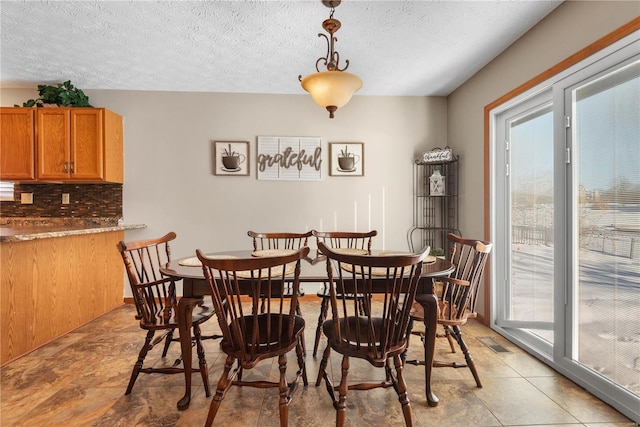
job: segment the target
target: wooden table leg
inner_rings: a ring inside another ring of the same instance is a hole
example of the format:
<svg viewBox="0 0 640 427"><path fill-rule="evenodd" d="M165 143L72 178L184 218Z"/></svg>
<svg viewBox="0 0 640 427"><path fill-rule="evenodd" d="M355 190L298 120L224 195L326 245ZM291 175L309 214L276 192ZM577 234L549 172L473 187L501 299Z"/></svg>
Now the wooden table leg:
<svg viewBox="0 0 640 427"><path fill-rule="evenodd" d="M425 332L423 344L424 344L424 356L425 378L426 397L429 406L434 407L438 405L439 400L431 388L431 375L432 371L435 347L437 323L437 312L438 308L437 301L437 297L434 292L433 278L430 277L423 281L424 286L423 291L416 296L416 302L422 305L424 312L424 318Z"/></svg>
<svg viewBox="0 0 640 427"><path fill-rule="evenodd" d="M425 358L425 375L426 397L429 406L434 407L438 405L439 400L431 388L431 376L433 365L435 347L437 323L437 297L432 293L425 295L421 301L424 308L425 338L424 342Z"/></svg>
<svg viewBox="0 0 640 427"><path fill-rule="evenodd" d="M178 401L177 406L178 410L184 410L189 407L191 395L192 357L191 335L192 321L192 312L195 306L202 302L202 298L190 298L182 297L178 303L178 319L181 349L185 380L185 395Z"/></svg>

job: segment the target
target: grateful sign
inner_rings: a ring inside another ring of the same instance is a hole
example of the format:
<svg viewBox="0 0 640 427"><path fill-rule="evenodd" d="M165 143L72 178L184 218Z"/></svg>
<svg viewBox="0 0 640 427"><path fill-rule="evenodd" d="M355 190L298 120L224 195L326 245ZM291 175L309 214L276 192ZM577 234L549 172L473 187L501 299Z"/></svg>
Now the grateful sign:
<svg viewBox="0 0 640 427"><path fill-rule="evenodd" d="M321 138L307 137L262 137L258 138L257 161L257 178L261 180L321 180Z"/></svg>

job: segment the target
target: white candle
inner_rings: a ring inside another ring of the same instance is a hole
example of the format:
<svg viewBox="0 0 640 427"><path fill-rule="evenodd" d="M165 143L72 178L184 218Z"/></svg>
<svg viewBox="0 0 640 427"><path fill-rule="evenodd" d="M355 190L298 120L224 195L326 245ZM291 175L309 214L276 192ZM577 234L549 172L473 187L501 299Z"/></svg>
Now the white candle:
<svg viewBox="0 0 640 427"><path fill-rule="evenodd" d="M366 231L370 231L371 229L371 194L369 194L368 197L368 227Z"/></svg>
<svg viewBox="0 0 640 427"><path fill-rule="evenodd" d="M354 231L357 231L357 201L354 201Z"/></svg>
<svg viewBox="0 0 640 427"><path fill-rule="evenodd" d="M382 187L382 249L384 252L385 248L385 197L385 187Z"/></svg>

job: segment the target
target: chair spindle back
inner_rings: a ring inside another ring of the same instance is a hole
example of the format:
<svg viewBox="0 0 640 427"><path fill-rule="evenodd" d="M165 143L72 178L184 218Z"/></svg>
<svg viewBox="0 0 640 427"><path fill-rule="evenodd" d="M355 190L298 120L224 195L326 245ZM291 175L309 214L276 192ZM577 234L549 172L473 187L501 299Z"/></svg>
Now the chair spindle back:
<svg viewBox="0 0 640 427"><path fill-rule="evenodd" d="M171 252L169 242L175 239L176 235L173 231L159 238L126 243L122 240L117 245L123 259L137 312L137 318L144 319L145 323L151 324L162 320L166 321L176 313L177 303L174 279L162 275L159 270L171 261Z"/></svg>
<svg viewBox="0 0 640 427"><path fill-rule="evenodd" d="M419 254L393 254L376 256L366 255L353 255L333 250L320 241L319 250L327 256L327 273L330 286L332 316L331 347L344 355L365 358L374 366L383 367L388 358L404 351L411 306L414 300L422 269L422 264L429 252L429 248ZM364 296L363 303L367 305L365 310L360 310L357 301L347 296L360 293Z"/></svg>

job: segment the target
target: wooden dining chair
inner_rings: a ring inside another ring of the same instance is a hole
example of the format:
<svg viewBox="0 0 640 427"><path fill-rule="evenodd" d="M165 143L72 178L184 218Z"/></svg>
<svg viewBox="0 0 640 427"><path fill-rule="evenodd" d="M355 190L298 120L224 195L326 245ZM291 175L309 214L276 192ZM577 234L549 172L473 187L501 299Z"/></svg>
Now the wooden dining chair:
<svg viewBox="0 0 640 427"><path fill-rule="evenodd" d="M346 400L348 391L393 387L401 404L406 426L413 426L412 413L403 372L404 365L401 356L406 348L410 311L418 286L424 260L429 255L429 247L419 254L371 255L353 255L332 249L320 241L319 248L327 258L326 266L329 286L332 317L323 323L323 332L327 339L327 346L324 351L316 384L317 387L323 378L336 410L336 426L343 426L346 418ZM384 381L349 384L348 377L351 357L365 360L377 368L384 368L386 376ZM340 384L335 387L327 370L327 364L332 349L342 355ZM346 297L354 294L362 294L366 310L362 312L356 299ZM395 375L391 366L392 361L395 368ZM371 297L376 290L376 299Z"/></svg>
<svg viewBox="0 0 640 427"><path fill-rule="evenodd" d="M288 406L301 376L305 387L308 383L302 345L305 322L297 313L300 266L300 260L308 255L309 247L303 247L285 255L267 256L253 256L249 258L207 257L199 250L195 252L202 263L204 275L210 286L215 309L219 313L217 317L222 334L221 349L227 355L222 374L218 382L216 392L210 405L206 426L211 426L223 399L231 386L249 386L261 388L274 387L279 389L280 426L288 426ZM278 356L280 378L277 382L265 380L242 381L242 372L256 367L260 361ZM298 369L292 382L288 382L286 376L287 353L296 350ZM293 291L289 299L284 296L283 288L290 283ZM266 300L265 312L257 310L262 295ZM231 370L236 362L238 367Z"/></svg>
<svg viewBox="0 0 640 427"><path fill-rule="evenodd" d="M466 363L433 361L433 367L451 367L456 368L469 367L478 388L482 387L474 362L462 335L461 326L465 325L469 319L477 316L476 309L477 297L486 264L493 244L477 240L464 239L449 232L447 239L451 245L450 260L456 267L455 271L448 277L437 278L443 285L436 288L438 303L437 324L442 325L445 333L435 335L439 337L447 337L452 353L456 352L454 344L454 339L463 353ZM412 308L410 330L414 321L424 322L424 307L415 301ZM406 360L405 364L424 365L424 360ZM421 331L412 333L418 335L424 340L424 335Z"/></svg>
<svg viewBox="0 0 640 427"><path fill-rule="evenodd" d="M338 231L326 232L312 230L313 237L315 236L317 245L321 242L331 248L335 248L356 254L371 254L372 238L377 235L377 231L373 230L368 232L342 232ZM317 292L317 296L321 298L321 305L315 335L315 339L313 351L313 357L316 356L322 332L322 325L327 317L330 297L329 286L328 282L324 282L322 288ZM345 297L351 298L357 298L361 308L365 307L362 303L362 294L356 295L351 294Z"/></svg>
<svg viewBox="0 0 640 427"><path fill-rule="evenodd" d="M177 312L177 299L174 279L162 275L159 270L171 261L170 243L177 237L173 231L159 238L128 242L120 241L117 246L124 263L137 312L136 317L139 321L140 328L147 331L146 338L135 363L125 395L130 394L137 378L140 373L158 373L169 374L184 373L184 369L177 367L181 362L181 358L175 361L173 366L158 367L144 366L144 361L149 351L164 340L162 357L165 358L171 342L180 340L172 335L178 327ZM202 377L206 395L211 396L208 377L208 369L202 344L200 325L214 315L213 305L210 301L208 305L201 304L194 311L192 315L193 334L199 360L199 371Z"/></svg>
<svg viewBox="0 0 640 427"><path fill-rule="evenodd" d="M312 236L312 232L310 231L304 233L286 232L261 232L247 231L248 236L252 238L253 244L254 254L277 255L289 250L296 250L308 245L308 238ZM286 286L283 290L285 297L291 297L292 293L291 286ZM296 307L298 316L302 314L300 307ZM301 289L299 296L304 296L304 292ZM265 308L263 303L260 310ZM262 301L264 304L265 299L263 297Z"/></svg>

